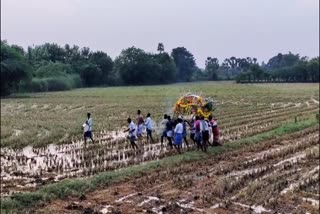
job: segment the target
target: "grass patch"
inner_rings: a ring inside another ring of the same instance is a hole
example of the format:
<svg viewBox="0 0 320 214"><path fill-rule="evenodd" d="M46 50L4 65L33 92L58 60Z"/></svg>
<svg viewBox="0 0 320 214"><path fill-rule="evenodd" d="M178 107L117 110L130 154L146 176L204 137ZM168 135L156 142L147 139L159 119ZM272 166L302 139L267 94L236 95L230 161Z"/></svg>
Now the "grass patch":
<svg viewBox="0 0 320 214"><path fill-rule="evenodd" d="M207 154L201 152L195 151L186 152L181 155L170 156L158 161L154 161L141 165L136 165L121 169L122 170L104 172L88 178L81 178L69 180L65 180L61 182L45 186L35 192L16 194L8 198L1 200L1 213L10 213L39 204L48 202L55 199L63 199L69 196L78 196L98 189L99 188L105 187L113 183L126 181L135 177L139 177L151 172L152 171L158 169L163 169L169 167L173 167L188 162L196 161L226 152L242 148L248 145L258 143L262 141L268 140L298 131L310 127L319 125L318 121L313 118L307 120L296 122L298 123L288 123L270 131L227 144L221 147L210 148Z"/></svg>

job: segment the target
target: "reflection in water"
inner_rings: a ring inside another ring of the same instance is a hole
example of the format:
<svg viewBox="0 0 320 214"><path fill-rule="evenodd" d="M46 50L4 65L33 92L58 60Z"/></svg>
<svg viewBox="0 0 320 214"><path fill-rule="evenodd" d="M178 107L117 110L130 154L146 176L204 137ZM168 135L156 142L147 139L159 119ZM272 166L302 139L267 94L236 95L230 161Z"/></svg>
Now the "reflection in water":
<svg viewBox="0 0 320 214"><path fill-rule="evenodd" d="M115 131L113 132L101 132L96 138L97 143L93 144L89 143L85 146L82 140L74 141L70 144L57 145L51 144L45 147L37 148L30 146L17 150L6 148L1 148L1 196L9 195L15 192L31 190L38 186L58 181L67 178L72 177L89 176L102 171L112 170L134 164L138 164L145 161L157 160L167 155L172 151L166 147L162 147L160 143L152 144L146 144L144 139L137 142L141 151L136 151L132 150L130 144L126 140L126 133Z"/></svg>

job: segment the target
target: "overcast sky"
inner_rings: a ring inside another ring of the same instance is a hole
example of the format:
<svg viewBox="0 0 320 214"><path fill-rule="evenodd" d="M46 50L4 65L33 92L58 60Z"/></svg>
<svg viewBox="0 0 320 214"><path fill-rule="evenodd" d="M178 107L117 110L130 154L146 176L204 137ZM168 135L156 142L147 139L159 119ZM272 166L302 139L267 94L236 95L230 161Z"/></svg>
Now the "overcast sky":
<svg viewBox="0 0 320 214"><path fill-rule="evenodd" d="M209 56L218 58L222 61L225 57L256 57L260 62L265 61L280 52L284 53L290 51L311 57L319 56L319 0L89 0L1 0L1 39L5 39L11 44L17 44L26 48L30 45L35 45L52 42L62 45L67 43L71 45L75 44L81 47L86 46L93 50L101 50L106 52L114 59L124 48L135 46L150 52L155 52L158 42L163 42L166 51L171 52L172 48L183 46L194 54L198 66L203 67L205 59Z"/></svg>

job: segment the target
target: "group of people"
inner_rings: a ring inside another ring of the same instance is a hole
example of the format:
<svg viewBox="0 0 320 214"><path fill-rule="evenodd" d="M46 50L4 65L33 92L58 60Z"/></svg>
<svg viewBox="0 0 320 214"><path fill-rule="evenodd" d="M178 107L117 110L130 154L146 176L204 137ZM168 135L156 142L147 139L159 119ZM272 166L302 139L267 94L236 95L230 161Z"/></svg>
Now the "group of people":
<svg viewBox="0 0 320 214"><path fill-rule="evenodd" d="M188 149L190 147L189 143L187 139L187 125L189 126L190 138L199 151L199 149L205 152L207 151L208 145L213 146L220 146L219 139L219 130L217 120L210 116L207 119L202 116L196 116L191 119L191 121L186 120L181 116L174 120L169 115L165 114L160 124L161 132L161 145L163 146L165 139L168 141L168 145L172 148L174 147L181 154L182 143L184 141ZM146 128L147 138L147 143L149 143L149 139L153 143L155 142L153 138L152 133L154 128L150 113L146 114L148 115L145 121L143 117L140 110L137 110L137 116L136 123L130 118L127 119L129 126L124 132L128 132L129 134L127 138L130 142L131 146L133 150L140 150L136 142L137 140L142 138L143 134L144 127ZM92 126L93 124L90 112L87 115L87 120L83 126L84 130L84 138L85 144L87 138L90 138L94 144L92 136Z"/></svg>
<svg viewBox="0 0 320 214"><path fill-rule="evenodd" d="M201 117L197 116L193 117L190 122L186 120L180 115L176 120L172 120L171 117L165 114L164 118L161 122L162 129L161 142L162 146L165 138L166 140L167 138L169 146L176 148L180 154L180 149L183 142L184 141L188 149L189 145L187 138L187 125L189 126L190 138L196 146L198 150L200 149L205 152L207 151L208 145L213 146L220 146L219 139L219 130L217 120L210 116L206 120L202 115ZM210 142L211 138L214 139Z"/></svg>

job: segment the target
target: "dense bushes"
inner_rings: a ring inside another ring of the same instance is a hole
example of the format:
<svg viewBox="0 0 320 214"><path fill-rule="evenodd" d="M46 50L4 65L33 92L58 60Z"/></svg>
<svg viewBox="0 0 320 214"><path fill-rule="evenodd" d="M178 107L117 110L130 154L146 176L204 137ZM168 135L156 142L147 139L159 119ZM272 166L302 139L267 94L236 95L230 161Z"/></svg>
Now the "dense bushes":
<svg viewBox="0 0 320 214"><path fill-rule="evenodd" d="M270 59L267 65L261 66L257 64L250 65L248 69L246 69L240 73L237 77L237 82L319 82L319 71L320 67L319 62L320 62L319 57L308 60L308 59L304 57L300 58L299 55L294 55L291 53L284 55L280 54Z"/></svg>
<svg viewBox="0 0 320 214"><path fill-rule="evenodd" d="M39 92L54 91L71 90L69 89L77 88L82 86L80 76L78 75L72 74L74 75L62 76L55 77L41 78L33 78L31 82L29 84L25 85L24 89L27 91Z"/></svg>
<svg viewBox="0 0 320 214"><path fill-rule="evenodd" d="M21 83L25 82L30 80L31 76L30 77L29 66L27 60L25 56L22 48L15 46L9 46L5 41L1 41L1 52L0 56L1 62L1 96L4 96L16 91Z"/></svg>

